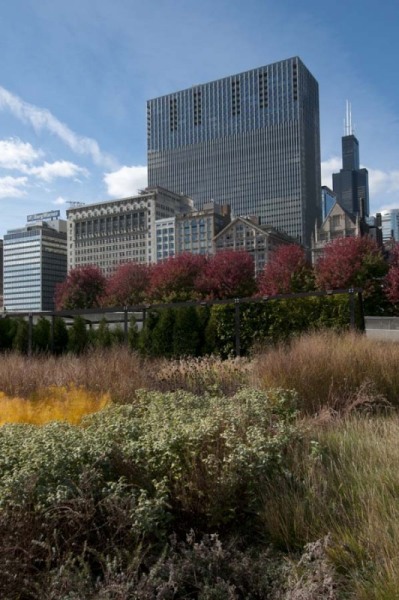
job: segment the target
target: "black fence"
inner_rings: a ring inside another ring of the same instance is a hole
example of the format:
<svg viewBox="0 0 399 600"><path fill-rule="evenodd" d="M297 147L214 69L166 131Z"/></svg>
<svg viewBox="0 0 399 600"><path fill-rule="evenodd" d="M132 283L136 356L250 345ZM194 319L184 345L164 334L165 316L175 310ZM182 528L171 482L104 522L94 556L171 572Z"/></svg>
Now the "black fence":
<svg viewBox="0 0 399 600"><path fill-rule="evenodd" d="M75 317L80 316L85 320L87 328L95 327L105 318L108 324L122 325L124 342L128 344L129 321L133 316L140 329L144 323L149 312L160 309L193 306L211 307L215 305L234 305L234 345L236 357L241 355L241 307L245 304L264 304L273 300L287 300L299 298L341 295L347 295L349 299L349 305L348 324L351 329L359 328L364 330L364 318L362 289L358 288L305 292L291 294L284 294L269 296L227 299L219 300L178 302L157 304L145 304L134 306L129 306L106 308L76 309L48 312L9 312L5 311L1 314L0 318L22 318L28 321L28 355L32 354L33 325L40 317L50 320L51 329L50 338L50 349L53 350L55 318L59 317L63 319L67 327L71 325ZM360 316L356 317L356 302L359 308Z"/></svg>

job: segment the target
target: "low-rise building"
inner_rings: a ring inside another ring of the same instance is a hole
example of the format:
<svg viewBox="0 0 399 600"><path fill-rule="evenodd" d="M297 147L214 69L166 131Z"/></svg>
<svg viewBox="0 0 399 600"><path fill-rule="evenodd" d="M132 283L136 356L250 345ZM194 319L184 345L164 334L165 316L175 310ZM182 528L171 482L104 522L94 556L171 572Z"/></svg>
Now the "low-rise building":
<svg viewBox="0 0 399 600"><path fill-rule="evenodd" d="M214 246L215 252L223 250L243 250L249 253L253 256L256 276L260 273L269 260L273 252L281 245L298 243L293 238L269 225L259 225L259 217L237 217L214 237Z"/></svg>
<svg viewBox="0 0 399 600"><path fill-rule="evenodd" d="M322 186L321 191L321 197L322 217L322 221L324 221L333 206L337 200L336 194L327 186Z"/></svg>
<svg viewBox="0 0 399 600"><path fill-rule="evenodd" d="M231 221L231 213L229 205L220 205L212 201L204 204L203 209L181 215L176 218L176 245L177 255L186 252L196 254L213 254L214 250L213 238Z"/></svg>
<svg viewBox="0 0 399 600"><path fill-rule="evenodd" d="M338 202L336 202L324 220L320 228L316 229L314 242L312 248L312 260L314 265L323 254L324 247L330 242L338 238L359 236L362 234L360 217L349 212Z"/></svg>

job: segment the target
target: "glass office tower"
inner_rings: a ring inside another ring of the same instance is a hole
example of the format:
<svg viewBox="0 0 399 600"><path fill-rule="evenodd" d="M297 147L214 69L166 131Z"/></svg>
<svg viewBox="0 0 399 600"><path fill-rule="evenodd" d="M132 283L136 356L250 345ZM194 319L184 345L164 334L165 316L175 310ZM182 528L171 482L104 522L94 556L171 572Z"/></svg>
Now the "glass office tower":
<svg viewBox="0 0 399 600"><path fill-rule="evenodd" d="M399 209L392 209L381 212L381 218L382 232L383 242L386 242L390 240L395 240L395 242L399 242Z"/></svg>
<svg viewBox="0 0 399 600"><path fill-rule="evenodd" d="M148 185L160 185L192 197L198 209L211 199L220 204L230 204L234 215L258 215L262 224L270 224L309 247L316 220L321 217L320 170L319 97L317 82L298 57L279 62L147 101L148 141Z"/></svg>
<svg viewBox="0 0 399 600"><path fill-rule="evenodd" d="M8 312L15 311L29 311L36 312L54 310L54 302L55 286L66 278L67 272L67 244L66 221L61 220L43 221L30 223L23 228L8 231L4 238L4 292L3 299L5 308Z"/></svg>

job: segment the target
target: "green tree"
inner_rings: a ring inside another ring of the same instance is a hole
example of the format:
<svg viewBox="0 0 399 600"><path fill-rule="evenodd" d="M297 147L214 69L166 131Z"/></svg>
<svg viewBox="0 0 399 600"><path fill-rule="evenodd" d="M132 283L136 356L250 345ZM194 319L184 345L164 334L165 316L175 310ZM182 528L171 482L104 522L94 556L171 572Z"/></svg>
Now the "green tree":
<svg viewBox="0 0 399 600"><path fill-rule="evenodd" d="M41 316L33 328L32 345L34 352L43 353L48 353L50 348L51 336L51 326L49 320Z"/></svg>
<svg viewBox="0 0 399 600"><path fill-rule="evenodd" d="M188 306L186 307L180 307L176 312L175 321L173 329L173 353L175 357L192 356L196 356L198 352L200 339L198 314L194 306Z"/></svg>
<svg viewBox="0 0 399 600"><path fill-rule="evenodd" d="M124 344L125 340L125 336L124 331L120 325L118 325L114 327L114 328L110 330L111 340L111 344L114 345L120 345Z"/></svg>
<svg viewBox="0 0 399 600"><path fill-rule="evenodd" d="M86 326L86 321L80 316L74 317L73 323L69 330L69 335L68 350L73 353L78 355L83 353L87 348L89 340L89 335Z"/></svg>
<svg viewBox="0 0 399 600"><path fill-rule="evenodd" d="M18 318L17 323L15 334L12 347L16 351L24 354L28 354L29 336L29 326L27 321L22 318Z"/></svg>
<svg viewBox="0 0 399 600"><path fill-rule="evenodd" d="M17 321L7 316L0 319L0 351L9 350L13 347L13 340L15 336L17 327Z"/></svg>
<svg viewBox="0 0 399 600"><path fill-rule="evenodd" d="M160 311L158 320L152 332L152 342L151 346L153 355L156 356L171 357L173 352L174 336L175 310L171 308L165 308Z"/></svg>
<svg viewBox="0 0 399 600"><path fill-rule="evenodd" d="M94 346L101 348L107 348L111 347L112 343L112 338L107 321L104 316L100 322L94 336Z"/></svg>
<svg viewBox="0 0 399 600"><path fill-rule="evenodd" d="M158 312L154 311L148 311L145 318L142 328L139 335L138 345L138 349L140 353L144 356L152 356L152 333L157 323L159 316Z"/></svg>
<svg viewBox="0 0 399 600"><path fill-rule="evenodd" d="M64 321L61 317L55 317L54 321L53 340L53 350L54 354L59 355L65 352L68 348L68 339L69 341L68 331L66 325Z"/></svg>

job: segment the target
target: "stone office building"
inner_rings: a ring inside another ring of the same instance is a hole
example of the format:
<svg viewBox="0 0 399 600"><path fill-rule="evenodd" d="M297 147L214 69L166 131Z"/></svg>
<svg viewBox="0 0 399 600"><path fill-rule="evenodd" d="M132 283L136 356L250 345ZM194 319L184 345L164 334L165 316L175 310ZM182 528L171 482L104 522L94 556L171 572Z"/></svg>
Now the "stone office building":
<svg viewBox="0 0 399 600"><path fill-rule="evenodd" d="M67 210L68 230L68 270L88 264L98 265L105 275L110 274L119 264L132 261L148 264L155 262L157 258L156 231L156 221L160 219L170 219L182 212L189 212L193 206L193 201L186 196L174 193L157 186L145 189L135 196L75 207Z"/></svg>

